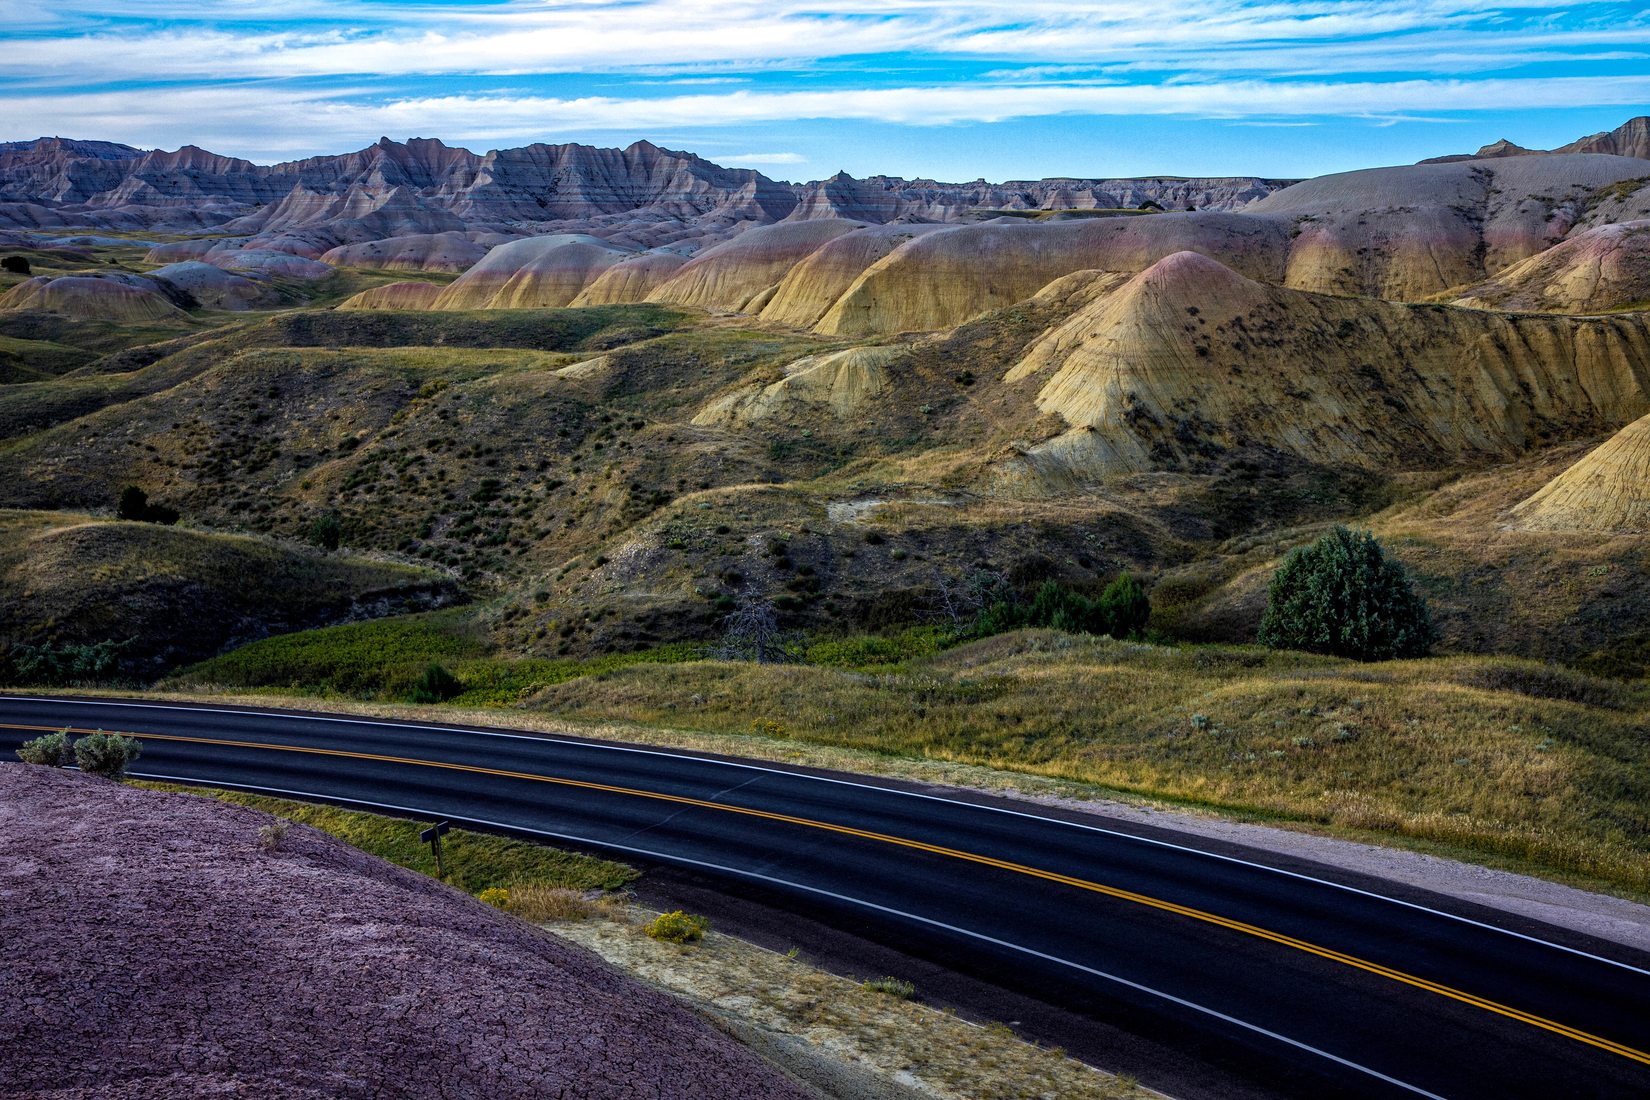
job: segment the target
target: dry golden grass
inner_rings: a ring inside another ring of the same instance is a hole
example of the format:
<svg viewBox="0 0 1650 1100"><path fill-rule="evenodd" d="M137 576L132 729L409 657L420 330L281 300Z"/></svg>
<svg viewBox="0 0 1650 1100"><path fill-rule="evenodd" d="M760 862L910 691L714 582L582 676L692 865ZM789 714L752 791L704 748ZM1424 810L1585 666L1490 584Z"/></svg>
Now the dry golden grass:
<svg viewBox="0 0 1650 1100"><path fill-rule="evenodd" d="M620 900L610 895L592 898L587 891L518 882L509 887L509 912L531 922L556 922L579 921L602 918L623 923L628 920L627 912Z"/></svg>
<svg viewBox="0 0 1650 1100"><path fill-rule="evenodd" d="M819 1054L907 1084L913 1094L963 1100L990 1096L994 1100L1118 1100L1152 1095L1130 1081L1107 1075L1055 1051L1021 1041L1004 1025L977 1026L940 1010L863 987L860 983L810 968L807 964L713 932L689 948L648 939L638 927L588 922L557 927L554 932L591 950L634 975L701 1006L713 1015L728 1017L763 1030L802 1039Z"/></svg>
<svg viewBox="0 0 1650 1100"><path fill-rule="evenodd" d="M787 739L879 754L1023 772L1218 809L1316 825L1416 838L1554 876L1577 875L1641 892L1650 887L1650 747L1643 734L1650 712L1646 690L1530 662L1495 658L1450 658L1372 665L1238 647L1159 647L1028 631L977 642L881 675L826 668L707 662L639 667L549 687L533 700L539 710L558 717L628 721L710 731L750 731L754 722L781 716Z"/></svg>

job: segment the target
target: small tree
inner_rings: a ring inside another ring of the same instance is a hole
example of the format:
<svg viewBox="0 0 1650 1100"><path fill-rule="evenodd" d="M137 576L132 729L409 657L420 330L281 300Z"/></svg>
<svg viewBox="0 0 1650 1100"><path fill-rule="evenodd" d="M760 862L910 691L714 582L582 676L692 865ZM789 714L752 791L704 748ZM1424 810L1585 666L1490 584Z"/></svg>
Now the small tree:
<svg viewBox="0 0 1650 1100"><path fill-rule="evenodd" d="M1438 637L1428 609L1402 564L1387 557L1380 543L1371 534L1338 527L1309 546L1293 549L1271 579L1267 608L1260 623L1259 641L1272 648L1296 649L1368 661L1426 656Z"/></svg>
<svg viewBox="0 0 1650 1100"><path fill-rule="evenodd" d="M127 485L121 491L117 506L117 518L168 525L175 524L179 518L179 511L166 506L150 502L147 493L142 489L134 485Z"/></svg>
<svg viewBox="0 0 1650 1100"><path fill-rule="evenodd" d="M67 765L72 755L69 735L66 729L35 738L25 742L15 751L18 758L28 764L52 767L63 767Z"/></svg>
<svg viewBox="0 0 1650 1100"><path fill-rule="evenodd" d="M141 743L134 738L100 731L77 740L73 748L76 764L82 772L116 780L122 778L130 764L141 754Z"/></svg>
<svg viewBox="0 0 1650 1100"><path fill-rule="evenodd" d="M1150 600L1145 590L1129 572L1123 572L1106 587L1099 600L1101 616L1107 623L1107 631L1114 638L1135 637L1143 632L1150 616Z"/></svg>
<svg viewBox="0 0 1650 1100"><path fill-rule="evenodd" d="M463 691L463 683L443 666L438 663L430 663L414 687L410 699L414 704L430 704L444 702L455 697Z"/></svg>
<svg viewBox="0 0 1650 1100"><path fill-rule="evenodd" d="M722 639L716 651L716 656L726 660L751 660L757 663L783 662L790 657L785 638L781 632L776 608L765 596L748 588L740 596L733 610L724 621Z"/></svg>
<svg viewBox="0 0 1650 1100"><path fill-rule="evenodd" d="M308 536L310 542L326 551L334 551L338 549L341 541L341 526L336 513L328 512L317 517L310 526Z"/></svg>

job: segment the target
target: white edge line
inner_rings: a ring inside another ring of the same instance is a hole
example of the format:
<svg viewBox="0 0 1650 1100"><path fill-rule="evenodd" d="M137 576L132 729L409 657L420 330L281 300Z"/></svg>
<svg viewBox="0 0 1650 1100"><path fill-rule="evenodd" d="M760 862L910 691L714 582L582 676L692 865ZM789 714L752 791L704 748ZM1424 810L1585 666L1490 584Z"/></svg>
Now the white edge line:
<svg viewBox="0 0 1650 1100"><path fill-rule="evenodd" d="M0 696L0 700L180 711L207 714L215 713L256 717L401 728L539 742L660 757L757 771L793 778L864 789L1055 824L1243 866L1377 900L1484 929L1649 977L1650 971L1631 964L1473 918L1342 883L1237 857L1120 830L1017 810L851 780L840 779L781 768L599 741L428 724L300 713L267 712L208 706L69 699L54 697Z"/></svg>
<svg viewBox="0 0 1650 1100"><path fill-rule="evenodd" d="M442 814L430 810L272 787L146 773L128 772L131 777L231 788L357 805L498 828L507 832L526 833L654 858L664 862L707 869L818 895L916 922L1031 956L1118 984L1220 1020L1312 1054L1431 1100L1447 1100L1439 1095L1311 1045L1200 1004L1108 972L992 936L891 907L761 873L627 845L481 819Z"/></svg>

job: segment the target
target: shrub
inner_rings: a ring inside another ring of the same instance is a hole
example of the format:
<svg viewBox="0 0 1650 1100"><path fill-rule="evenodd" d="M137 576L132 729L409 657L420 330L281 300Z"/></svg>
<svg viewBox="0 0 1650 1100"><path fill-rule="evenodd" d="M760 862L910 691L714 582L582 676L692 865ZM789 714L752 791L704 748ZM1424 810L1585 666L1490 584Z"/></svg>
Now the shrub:
<svg viewBox="0 0 1650 1100"><path fill-rule="evenodd" d="M1122 573L1096 598L1091 598L1054 580L1046 580L1037 588L1029 602L1023 602L1005 587L999 587L977 613L972 633L982 637L1024 627L1040 627L1121 638L1139 634L1150 616L1150 601L1144 590L1130 574Z"/></svg>
<svg viewBox="0 0 1650 1100"><path fill-rule="evenodd" d="M1401 563L1387 557L1379 542L1371 534L1338 527L1309 546L1293 549L1271 579L1267 607L1260 624L1259 639L1267 647L1301 650L1368 661L1426 656L1438 637L1427 607Z"/></svg>
<svg viewBox="0 0 1650 1100"><path fill-rule="evenodd" d="M49 644L16 646L5 652L0 660L0 679L20 684L65 685L80 682L113 679L119 673L119 655L130 645L106 640L98 643L53 645Z"/></svg>
<svg viewBox="0 0 1650 1100"><path fill-rule="evenodd" d="M134 485L127 485L122 490L118 499L116 514L120 519L156 523L166 525L175 524L179 518L177 510L150 502L147 493L142 489Z"/></svg>
<svg viewBox="0 0 1650 1100"><path fill-rule="evenodd" d="M647 935L659 941L681 944L699 941L709 929L709 920L703 916L687 914L680 910L662 914L649 923L645 930Z"/></svg>
<svg viewBox="0 0 1650 1100"><path fill-rule="evenodd" d="M863 982L863 988L869 991L881 993L904 1000L908 1000L914 997L916 991L913 983L892 977L886 977L879 979Z"/></svg>
<svg viewBox="0 0 1650 1100"><path fill-rule="evenodd" d="M117 780L123 777L130 764L141 754L141 743L134 738L100 731L77 740L73 748L76 764L82 772Z"/></svg>
<svg viewBox="0 0 1650 1100"><path fill-rule="evenodd" d="M430 663L413 688L410 697L411 702L417 704L430 704L444 702L455 697L463 691L463 683L443 666L438 663Z"/></svg>
<svg viewBox="0 0 1650 1100"><path fill-rule="evenodd" d="M17 758L28 764L52 767L65 767L71 758L71 745L67 729L35 738L25 742L16 750Z"/></svg>
<svg viewBox="0 0 1650 1100"><path fill-rule="evenodd" d="M261 827L259 831L260 844L265 852L273 852L280 849L290 829L292 822L285 820L277 820Z"/></svg>
<svg viewBox="0 0 1650 1100"><path fill-rule="evenodd" d="M484 889L477 895L478 899L484 903L499 909L508 909L511 904L511 891L501 887L489 887Z"/></svg>
<svg viewBox="0 0 1650 1100"><path fill-rule="evenodd" d="M308 541L317 546L328 551L338 550L341 539L341 527L338 517L331 511L317 517L312 523L308 531Z"/></svg>

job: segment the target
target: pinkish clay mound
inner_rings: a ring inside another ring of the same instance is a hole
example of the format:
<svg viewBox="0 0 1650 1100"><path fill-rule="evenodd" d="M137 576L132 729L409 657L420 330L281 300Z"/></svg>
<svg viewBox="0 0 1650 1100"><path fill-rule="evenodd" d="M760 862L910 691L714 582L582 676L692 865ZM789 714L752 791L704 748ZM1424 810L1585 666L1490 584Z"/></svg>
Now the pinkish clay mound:
<svg viewBox="0 0 1650 1100"><path fill-rule="evenodd" d="M584 952L416 873L390 865L309 828L294 826L273 852L259 838L269 815L190 796L145 791L54 769L0 764L0 827L8 838L0 889L0 1097L40 1100L135 1100L266 1096L292 1100L580 1097L589 1100L803 1100L805 1095L782 1074L663 995L642 988Z"/></svg>

